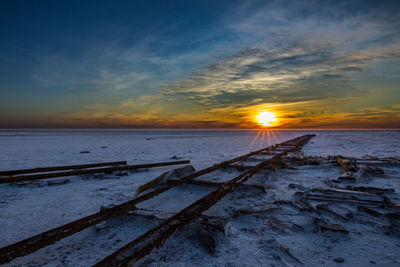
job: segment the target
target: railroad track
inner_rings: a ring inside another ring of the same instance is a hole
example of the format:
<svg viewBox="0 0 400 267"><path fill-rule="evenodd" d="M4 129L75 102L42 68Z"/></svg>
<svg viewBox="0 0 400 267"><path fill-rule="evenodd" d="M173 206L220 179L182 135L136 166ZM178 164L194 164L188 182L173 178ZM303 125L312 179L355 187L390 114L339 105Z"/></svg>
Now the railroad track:
<svg viewBox="0 0 400 267"><path fill-rule="evenodd" d="M111 162L90 164L76 165L52 167L48 167L40 168L19 170L5 171L0 172L0 183L9 183L16 182L37 180L55 178L73 176L90 174L103 173L111 173L117 171L130 170L130 171L134 170L166 166L184 164L188 164L191 162L187 160L183 160L179 161L175 161L151 163L146 164L132 165L127 165L125 161Z"/></svg>
<svg viewBox="0 0 400 267"><path fill-rule="evenodd" d="M287 141L280 144L261 149L212 166L183 177L168 184L161 186L153 191L121 204L77 220L18 242L7 246L0 249L0 264L7 263L18 257L25 256L94 225L116 216L121 215L135 208L135 205L152 198L170 189L187 182L193 179L226 167L234 163L246 160L253 156L261 154L270 156L260 163L248 169L241 174L221 185L215 190L185 208L159 225L123 247L96 264L95 266L122 266L127 265L131 260L136 261L148 254L155 248L162 246L168 237L172 234L200 217L202 213L214 205L221 199L242 184L261 170L288 153L298 150L315 135L305 135Z"/></svg>

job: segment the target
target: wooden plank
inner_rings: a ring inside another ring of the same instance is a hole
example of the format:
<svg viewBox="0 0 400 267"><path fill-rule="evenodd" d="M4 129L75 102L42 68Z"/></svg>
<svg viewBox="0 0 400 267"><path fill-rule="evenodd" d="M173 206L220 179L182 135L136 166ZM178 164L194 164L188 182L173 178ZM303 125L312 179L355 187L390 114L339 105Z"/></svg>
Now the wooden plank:
<svg viewBox="0 0 400 267"><path fill-rule="evenodd" d="M153 163L148 164L130 165L112 167L98 168L90 169L78 170L59 172L48 173L16 176L4 178L0 178L0 183L4 183L33 180L54 178L81 175L99 173L111 173L116 171L129 170L133 170L137 169L158 167L165 166L183 164L188 164L191 162L188 160L184 160L180 161L176 161Z"/></svg>
<svg viewBox="0 0 400 267"><path fill-rule="evenodd" d="M67 170L76 169L83 169L99 167L108 166L126 165L128 163L125 161L116 161L114 162L93 163L91 164L71 165L67 166L45 167L36 168L28 169L15 170L5 171L0 171L0 176L7 176L32 173L37 173L55 171Z"/></svg>

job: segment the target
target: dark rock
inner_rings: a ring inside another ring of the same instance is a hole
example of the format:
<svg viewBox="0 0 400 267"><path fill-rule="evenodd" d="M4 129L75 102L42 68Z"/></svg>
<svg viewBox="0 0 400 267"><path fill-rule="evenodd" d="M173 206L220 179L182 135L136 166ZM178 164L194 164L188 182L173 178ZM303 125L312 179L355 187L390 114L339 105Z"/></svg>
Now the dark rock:
<svg viewBox="0 0 400 267"><path fill-rule="evenodd" d="M344 258L340 257L336 258L332 260L339 263L343 263L345 261Z"/></svg>
<svg viewBox="0 0 400 267"><path fill-rule="evenodd" d="M200 242L200 243L208 253L213 254L215 254L216 242L211 232L205 229L199 229L197 232L197 236Z"/></svg>
<svg viewBox="0 0 400 267"><path fill-rule="evenodd" d="M70 182L70 180L68 179L64 179L60 180L57 180L47 181L47 185L50 186L60 185L65 184Z"/></svg>
<svg viewBox="0 0 400 267"><path fill-rule="evenodd" d="M125 171L123 171L115 173L116 176L125 176L129 175L129 173Z"/></svg>
<svg viewBox="0 0 400 267"><path fill-rule="evenodd" d="M79 153L83 154L90 153L90 151L80 151Z"/></svg>
<svg viewBox="0 0 400 267"><path fill-rule="evenodd" d="M321 162L317 159L310 159L307 161L308 165L319 165L320 163Z"/></svg>

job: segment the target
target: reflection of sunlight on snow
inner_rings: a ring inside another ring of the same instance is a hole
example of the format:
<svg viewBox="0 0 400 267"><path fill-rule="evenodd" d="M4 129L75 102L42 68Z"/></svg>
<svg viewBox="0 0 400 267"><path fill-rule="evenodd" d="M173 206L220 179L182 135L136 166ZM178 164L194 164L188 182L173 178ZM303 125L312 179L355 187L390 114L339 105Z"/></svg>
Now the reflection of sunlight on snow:
<svg viewBox="0 0 400 267"><path fill-rule="evenodd" d="M249 150L261 148L270 146L282 140L283 136L278 130L272 130L267 129L263 130L257 130L255 135L252 139L248 147Z"/></svg>

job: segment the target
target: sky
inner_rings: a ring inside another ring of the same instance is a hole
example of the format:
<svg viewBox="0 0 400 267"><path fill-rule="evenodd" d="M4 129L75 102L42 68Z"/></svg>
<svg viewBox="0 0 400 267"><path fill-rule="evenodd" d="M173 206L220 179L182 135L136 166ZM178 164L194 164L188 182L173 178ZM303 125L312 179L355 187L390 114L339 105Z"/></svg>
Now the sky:
<svg viewBox="0 0 400 267"><path fill-rule="evenodd" d="M277 129L400 129L400 1L206 1L89 1L0 0L0 128L99 128L122 129L151 128L252 129L267 126L257 122L257 117L264 112L274 115L274 122L267 127Z"/></svg>

